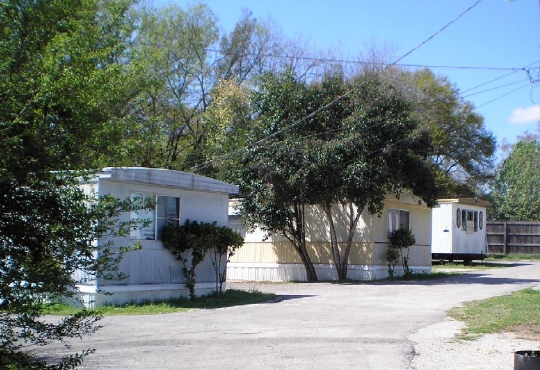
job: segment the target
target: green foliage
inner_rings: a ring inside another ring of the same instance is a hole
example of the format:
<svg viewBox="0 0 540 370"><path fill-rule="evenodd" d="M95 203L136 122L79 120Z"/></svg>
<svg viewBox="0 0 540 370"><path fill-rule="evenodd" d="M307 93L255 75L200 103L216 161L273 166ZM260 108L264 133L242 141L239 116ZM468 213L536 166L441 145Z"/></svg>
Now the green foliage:
<svg viewBox="0 0 540 370"><path fill-rule="evenodd" d="M196 268L205 258L209 251L213 251L213 258L212 262L216 273L216 291L222 292L222 285L225 281L226 275L226 264L221 262L225 258L228 260L243 243L242 236L225 226L219 227L215 223L200 223L193 221L186 220L185 224L180 226L166 226L164 229L163 244L183 265L183 274L187 281L186 284L189 290L191 299L195 299L196 273ZM191 251L189 258L185 255L187 251Z"/></svg>
<svg viewBox="0 0 540 370"><path fill-rule="evenodd" d="M0 184L3 194L11 194L0 202L1 217L0 222L0 325L0 342L2 350L13 354L18 352L24 342L43 345L92 332L99 317L88 311L67 318L59 323L45 323L40 320L42 302L53 301L73 297L76 293L76 284L99 278L120 279L125 277L117 271L117 266L125 250L116 248L110 243L94 244L104 236L126 235L131 227L130 223L117 222L121 213L132 209L127 201L120 201L110 196L97 200L84 194L78 186L81 179L71 172L39 174L28 175L25 184L15 177L8 177L5 170ZM63 367L72 362L73 358L69 356L62 360ZM75 356L85 357L88 351Z"/></svg>
<svg viewBox="0 0 540 370"><path fill-rule="evenodd" d="M211 158L212 153L220 151L219 138L224 132L216 132L215 111L222 109L218 107L209 115L205 114L213 104L217 94L218 102L224 93L214 90L223 82L239 86L258 74L270 50L271 40L268 30L248 12L244 13L229 34L220 35L216 17L205 4L197 4L184 9L174 4L154 9L145 4L133 10L133 18L140 26L132 44L134 52L132 61L139 69L139 83L144 89L131 101L132 111L131 122L126 134L129 145L124 161L130 165L167 168L180 170L197 169L202 166L202 173L207 174L212 170L203 165Z"/></svg>
<svg viewBox="0 0 540 370"><path fill-rule="evenodd" d="M308 84L290 71L284 73L264 76L259 89L252 98L254 123L248 137L248 150L239 150L224 167L228 173L226 179L239 184L242 190L244 218L248 227L259 226L271 233L282 234L291 242L306 268L308 280L316 280L316 275L305 244L304 207L319 206L327 219L331 237L333 258L340 280L346 279L349 252L360 215L365 208L372 213L381 213L386 195L390 192L400 193L407 189L420 196L429 204L433 204L437 190L432 172L426 161L430 148L426 135L416 134L416 125L409 115L409 106L403 97L373 75L361 75L349 80L339 73L328 73L321 80ZM347 212L347 246L343 249L339 248L331 206L341 204Z"/></svg>
<svg viewBox="0 0 540 370"><path fill-rule="evenodd" d="M216 276L216 292L223 293L223 285L226 281L226 264L235 253L237 249L241 247L244 243L244 238L238 233L226 226L218 227L214 224L210 225L207 230L212 240L207 242L213 245L211 257Z"/></svg>
<svg viewBox="0 0 540 370"><path fill-rule="evenodd" d="M517 221L536 221L540 220L540 170L540 145L538 141L529 141L531 142L519 141L512 149L510 153L501 166L492 187L491 197L493 204L493 209L489 210L493 218L500 220Z"/></svg>
<svg viewBox="0 0 540 370"><path fill-rule="evenodd" d="M410 229L406 228L399 228L393 232L389 240L386 256L388 263L388 269L389 277L393 278L395 274L395 266L401 257L404 277L409 277L413 275L413 272L408 265L408 259L409 247L415 244L416 240ZM404 255L404 250L407 253Z"/></svg>
<svg viewBox="0 0 540 370"><path fill-rule="evenodd" d="M86 311L65 318L56 324L40 320L42 302L72 297L76 292L76 285L93 279L118 277L116 267L123 251L107 243L96 246L95 241L114 233L125 234L131 225L118 222L117 216L130 208L129 204L109 197L98 200L78 188L95 170L84 172L78 170L98 168L114 155L126 103L130 97L130 72L123 62L129 53L123 41L131 35L131 28L125 21L125 13L132 2L121 0L104 1L92 0L75 0L27 1L0 1L0 99L2 106L0 115L0 228L0 361L10 361L0 367L66 369L76 367L91 350L64 356L57 365L49 365L22 354L23 346L66 342L70 338L93 332L100 317Z"/></svg>
<svg viewBox="0 0 540 370"><path fill-rule="evenodd" d="M443 186L444 192L441 196L447 198L454 197L475 196L482 192L480 188L493 178L493 157L496 147L496 141L492 133L486 128L483 117L475 113L473 105L461 97L459 89L444 76L435 75L429 68L412 72L397 70L390 74L391 83L400 86L412 105L412 113L414 118L418 120L419 128L428 132L433 148L430 158L437 175L437 182Z"/></svg>

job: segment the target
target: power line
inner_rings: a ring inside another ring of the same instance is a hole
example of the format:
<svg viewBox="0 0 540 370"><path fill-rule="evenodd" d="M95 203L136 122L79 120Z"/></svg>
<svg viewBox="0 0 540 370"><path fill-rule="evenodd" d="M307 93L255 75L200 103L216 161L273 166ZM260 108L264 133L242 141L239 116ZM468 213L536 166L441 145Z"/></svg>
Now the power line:
<svg viewBox="0 0 540 370"><path fill-rule="evenodd" d="M508 76L519 71L523 71L527 68L536 63L540 62L540 60L532 63L524 67L520 68L516 68L512 71L508 73L488 81L475 86L464 91L462 91L462 93L466 93L468 92L496 81Z"/></svg>
<svg viewBox="0 0 540 370"><path fill-rule="evenodd" d="M439 34L448 27L454 23L458 20L464 15L479 4L482 0L477 0L475 3L465 10L454 19L445 25L440 29L417 46L409 51L396 61L393 64L397 63L421 47Z"/></svg>
<svg viewBox="0 0 540 370"><path fill-rule="evenodd" d="M384 72L391 67L395 65L409 55L424 45L435 37L439 34L445 29L455 22L472 9L479 4L483 0L477 0L473 5L468 8L451 21L446 24L441 28L422 42L399 58L392 63L386 66L382 71L376 74ZM327 104L319 108L307 115L294 122L290 125L281 129L274 133L254 143L257 144L265 140L273 137L279 134L296 126L307 119L312 117L316 114L325 109L333 105L342 99L350 95L355 89L353 88L344 94L336 98Z"/></svg>
<svg viewBox="0 0 540 370"><path fill-rule="evenodd" d="M465 98L483 93L490 91L496 90L501 88L517 84L522 82L526 80L522 79L517 81L512 82L502 85L480 91L465 95L462 96L462 98Z"/></svg>
<svg viewBox="0 0 540 370"><path fill-rule="evenodd" d="M276 136L298 125L323 110L331 106L352 93L354 90L353 88L344 94L336 98L329 103L319 108L307 115L295 121L291 124L259 140L245 148L240 148L221 157L226 158L233 155L238 151L262 144L264 141ZM469 7L464 11L437 31L408 52L387 66L381 72L375 73L378 74L384 72L389 68L395 65L412 53L417 50L435 37L448 27L457 21L464 15L478 5L483 0L477 0L473 5ZM212 161L207 162L209 165Z"/></svg>
<svg viewBox="0 0 540 370"><path fill-rule="evenodd" d="M475 108L478 109L480 108L504 97L523 88L531 85L532 84L528 83L515 89L489 101Z"/></svg>
<svg viewBox="0 0 540 370"><path fill-rule="evenodd" d="M280 59L295 59L307 61L330 63L348 64L367 65L374 65L384 67L389 66L389 64L378 62L331 58L327 58L304 56L294 56L283 54L266 54L262 53L258 54L254 53L242 53L242 56L253 56ZM467 66L445 65L418 64L400 63L393 62L390 66L422 68L443 69L475 70L507 71L511 71L512 73L525 69L522 67L510 67L488 66ZM207 48L206 51L218 53L224 53L222 49ZM153 44L154 46L163 47L167 47L164 45ZM402 56L399 60L403 59Z"/></svg>

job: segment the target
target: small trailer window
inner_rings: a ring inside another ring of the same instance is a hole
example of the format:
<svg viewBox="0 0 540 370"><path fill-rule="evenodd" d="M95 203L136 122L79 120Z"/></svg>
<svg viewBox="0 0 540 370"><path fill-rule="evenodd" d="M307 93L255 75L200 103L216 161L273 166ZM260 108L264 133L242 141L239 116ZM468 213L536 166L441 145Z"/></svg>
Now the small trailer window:
<svg viewBox="0 0 540 370"><path fill-rule="evenodd" d="M482 211L480 211L479 214L479 227L481 231L483 228L484 219L483 221L484 216Z"/></svg>
<svg viewBox="0 0 540 370"><path fill-rule="evenodd" d="M462 223L461 224L462 219L461 221L462 216L461 214L461 210L459 207L456 212L456 227L459 228L460 228Z"/></svg>

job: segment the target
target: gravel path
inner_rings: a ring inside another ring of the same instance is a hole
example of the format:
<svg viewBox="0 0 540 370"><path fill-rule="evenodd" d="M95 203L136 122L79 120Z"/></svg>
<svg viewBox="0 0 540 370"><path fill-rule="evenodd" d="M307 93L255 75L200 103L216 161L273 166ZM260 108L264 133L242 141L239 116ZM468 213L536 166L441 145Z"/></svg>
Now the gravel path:
<svg viewBox="0 0 540 370"><path fill-rule="evenodd" d="M449 318L443 322L427 326L407 338L415 343L414 354L411 363L412 370L453 370L457 369L478 370L503 370L514 369L513 353L518 350L540 349L540 342L518 339L511 333L485 335L476 340L468 341L456 340L455 335L459 333L464 324Z"/></svg>

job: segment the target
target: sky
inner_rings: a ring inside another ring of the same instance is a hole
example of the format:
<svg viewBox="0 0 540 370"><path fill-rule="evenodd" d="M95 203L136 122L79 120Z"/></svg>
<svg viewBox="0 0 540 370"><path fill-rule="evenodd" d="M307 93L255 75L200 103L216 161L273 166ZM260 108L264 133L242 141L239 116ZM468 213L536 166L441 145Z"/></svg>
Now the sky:
<svg viewBox="0 0 540 370"><path fill-rule="evenodd" d="M241 17L242 9L250 10L253 16L262 21L271 19L276 31L290 39L302 39L312 46L315 57L319 50L337 50L346 60L357 60L359 55L370 45L392 45L396 60L431 37L435 36L399 62L412 65L430 66L434 73L446 76L460 90L462 97L475 105L476 111L484 117L486 128L494 134L499 145L504 138L513 143L524 131L535 132L540 118L540 89L537 81L540 77L540 1L531 0L289 0L207 0L201 2L207 4L217 18L219 28L225 32L230 31ZM195 3L189 0L170 0L184 9ZM454 22L441 31L443 27L454 20Z"/></svg>

